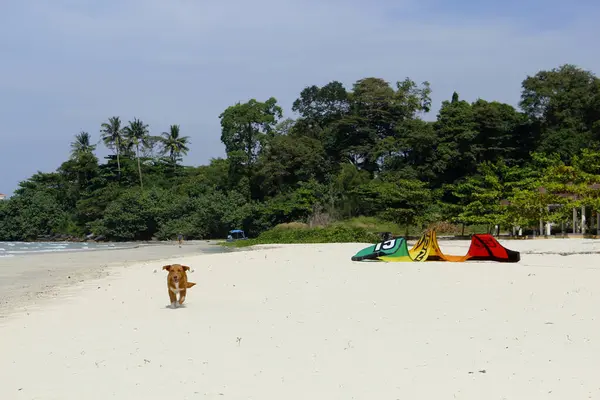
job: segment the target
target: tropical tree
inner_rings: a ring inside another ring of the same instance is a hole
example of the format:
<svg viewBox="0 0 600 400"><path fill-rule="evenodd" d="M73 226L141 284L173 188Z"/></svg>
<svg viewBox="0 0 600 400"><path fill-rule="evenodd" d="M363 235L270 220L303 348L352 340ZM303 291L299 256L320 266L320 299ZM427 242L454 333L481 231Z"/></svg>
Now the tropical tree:
<svg viewBox="0 0 600 400"><path fill-rule="evenodd" d="M189 150L188 146L190 143L189 136L180 136L180 126L176 124L170 126L169 132L162 132L160 139L160 143L162 147L161 152L164 156L168 154L169 158L174 167L175 167L182 154L186 155Z"/></svg>
<svg viewBox="0 0 600 400"><path fill-rule="evenodd" d="M71 155L73 159L79 159L82 155L91 153L95 150L96 146L91 144L91 136L88 132L82 131L75 135L75 140L71 144Z"/></svg>
<svg viewBox="0 0 600 400"><path fill-rule="evenodd" d="M547 153L558 153L563 161L567 161L583 148L593 148L598 149L598 124L600 120L600 113L597 108L600 103L600 79L591 72L570 64L566 64L551 70L543 70L523 80L520 106L528 117L539 125L540 135L537 151Z"/></svg>
<svg viewBox="0 0 600 400"><path fill-rule="evenodd" d="M222 130L221 140L224 145L230 164L230 172L232 179L236 184L238 190L242 190L247 196L251 196L251 181L253 169L264 144L268 138L273 136L275 127L283 114L282 108L278 105L276 98L272 97L262 103L253 98L245 103L238 103L229 107L219 115Z"/></svg>
<svg viewBox="0 0 600 400"><path fill-rule="evenodd" d="M140 156L140 152L144 147L148 146L150 138L148 126L146 123L145 125L141 119L134 118L134 120L129 122L128 126L125 127L123 131L125 137L128 143L135 147L137 160L140 183L141 188L143 189L143 183L141 167Z"/></svg>
<svg viewBox="0 0 600 400"><path fill-rule="evenodd" d="M102 123L101 128L101 137L105 145L110 149L114 150L117 158L117 162L119 177L121 173L120 158L121 150L124 144L123 131L121 126L121 122L120 117L116 116L112 116L106 123Z"/></svg>
<svg viewBox="0 0 600 400"><path fill-rule="evenodd" d="M173 180L174 170L183 170L181 157L188 152L189 138L181 135L179 125L166 126L152 136L147 125L137 118L130 121L114 116L97 121L103 143L110 149L110 160L101 164L95 154L96 138L82 131L72 141L69 158L52 173L39 172L21 183L9 200L0 201L0 240L22 240L51 235L82 236L92 234L109 240L166 239L181 233L195 239L223 237L234 226L254 235L282 223L301 222L328 224L331 219L353 219L347 226L398 232L399 225L420 229L433 222L440 230L459 231L451 222L472 225L537 227L545 222L570 222L582 206L588 222L595 222L600 208L600 77L570 64L559 68L540 72L523 80L519 108L491 100L466 101L450 91L436 118L422 119L431 109L431 90L427 82L419 84L409 78L393 84L376 77L367 77L346 88L336 79L322 87L308 85L291 107L297 118L286 118L274 97L262 102L253 99L227 107L220 116L221 138L227 156L213 159L206 166L188 167ZM135 176L135 157L140 180ZM331 240L335 237L323 236L320 240Z"/></svg>

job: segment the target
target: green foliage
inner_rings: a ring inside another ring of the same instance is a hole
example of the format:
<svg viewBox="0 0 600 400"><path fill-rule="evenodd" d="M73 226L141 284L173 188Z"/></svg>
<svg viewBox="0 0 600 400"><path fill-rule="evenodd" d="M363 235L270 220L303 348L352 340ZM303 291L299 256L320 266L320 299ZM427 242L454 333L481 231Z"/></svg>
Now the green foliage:
<svg viewBox="0 0 600 400"><path fill-rule="evenodd" d="M65 235L81 238L89 234L109 240L170 240L182 233L187 239L225 238L230 229L242 229L254 239L243 243L273 242L376 241L373 232L418 233L430 225L452 234L487 231L494 225L536 227L540 220L568 221L573 207L600 209L600 189L589 186L600 182L600 80L591 73L569 64L527 77L522 82L520 110L503 103L481 99L469 103L455 92L441 106L434 122L421 119L432 108L429 82L417 83L408 78L393 84L376 77L363 77L347 89L338 81L302 89L292 108L296 118L285 118L276 98L238 102L220 113L221 137L227 156L196 167L181 165L182 157L189 152L190 138L174 123L158 136L152 136L150 127L137 117L125 125L117 115L106 119L99 127L101 141L112 153L103 160L97 160L94 135L82 131L73 138L70 157L53 172L38 172L21 183L10 200L0 202L0 240L28 240Z"/></svg>
<svg viewBox="0 0 600 400"><path fill-rule="evenodd" d="M120 155L125 149L125 142L123 129L122 129L120 117L116 116L109 118L107 122L101 124L101 138L106 147L110 149L115 151L117 159L118 172L120 173Z"/></svg>
<svg viewBox="0 0 600 400"><path fill-rule="evenodd" d="M428 222L427 210L432 202L432 197L431 192L424 183L416 180L394 179L388 176L389 181L379 180L372 180L365 184L359 186L351 191L358 199L358 206L368 215L377 215L384 219L403 225L409 225Z"/></svg>
<svg viewBox="0 0 600 400"><path fill-rule="evenodd" d="M522 84L523 88L520 105L528 116L539 123L539 127L541 132L538 151L548 153L557 153L563 161L568 161L583 148L592 146L597 149L599 140L597 126L600 119L600 112L598 108L600 92L600 80L590 72L581 69L573 65L567 64L549 71L540 71L536 75L527 77Z"/></svg>
<svg viewBox="0 0 600 400"><path fill-rule="evenodd" d="M75 136L75 140L71 144L71 155L73 159L78 159L85 155L92 154L96 147L96 146L91 144L91 137L89 133L84 131L82 131Z"/></svg>
<svg viewBox="0 0 600 400"><path fill-rule="evenodd" d="M135 118L134 121L130 121L128 126L125 127L123 131L127 146L127 151L130 152L133 148L135 151L139 175L140 185L143 189L143 181L140 157L143 150L151 147L154 143L149 134L148 125L144 124L140 119Z"/></svg>
<svg viewBox="0 0 600 400"><path fill-rule="evenodd" d="M364 228L339 225L328 227L302 228L276 227L262 233L255 239L243 240L227 243L227 245L235 247L245 247L260 244L273 244L277 243L284 244L313 243L346 243L350 242L369 243L374 243L380 241L380 238L375 234Z"/></svg>
<svg viewBox="0 0 600 400"><path fill-rule="evenodd" d="M159 141L162 146L161 153L163 155L168 155L170 162L175 166L177 162L181 160L181 155L185 155L188 153L189 149L188 145L190 144L189 136L180 136L180 125L171 125L169 132L163 132L159 138Z"/></svg>
<svg viewBox="0 0 600 400"><path fill-rule="evenodd" d="M0 236L6 240L30 240L53 235L62 231L66 228L70 228L67 213L61 209L61 206L55 198L49 194L42 191L28 191L28 192L7 202L0 210L2 218L2 224L0 224Z"/></svg>
<svg viewBox="0 0 600 400"><path fill-rule="evenodd" d="M404 233L400 225L393 222L376 217L368 217L362 216L360 217L356 217L334 223L334 225L340 225L355 228L362 228L374 233L385 232L390 232L395 235L399 235Z"/></svg>

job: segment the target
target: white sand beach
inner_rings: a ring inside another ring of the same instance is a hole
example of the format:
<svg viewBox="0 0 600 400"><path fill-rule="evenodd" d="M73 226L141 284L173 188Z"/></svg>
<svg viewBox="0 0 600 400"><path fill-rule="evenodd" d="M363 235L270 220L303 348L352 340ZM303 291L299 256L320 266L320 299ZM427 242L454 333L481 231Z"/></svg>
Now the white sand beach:
<svg viewBox="0 0 600 400"><path fill-rule="evenodd" d="M522 252L520 263L471 262L379 263L350 261L350 257L367 244L279 245L222 254L192 255L174 252L152 256L191 266L190 280L198 284L188 291L185 307L170 310L163 263L133 252L128 261L110 260L116 253L70 254L16 258L0 263L0 281L19 280L0 287L4 301L0 323L0 400L136 399L341 399L512 399L599 399L600 391L600 240L551 239L501 242L508 248ZM23 297L22 288L57 267L56 275L73 274L69 284L53 280L56 285L43 296ZM439 241L446 254L466 254L469 242ZM20 276L5 271L11 265L24 271ZM84 272L73 279L77 266ZM69 265L60 273L60 265Z"/></svg>

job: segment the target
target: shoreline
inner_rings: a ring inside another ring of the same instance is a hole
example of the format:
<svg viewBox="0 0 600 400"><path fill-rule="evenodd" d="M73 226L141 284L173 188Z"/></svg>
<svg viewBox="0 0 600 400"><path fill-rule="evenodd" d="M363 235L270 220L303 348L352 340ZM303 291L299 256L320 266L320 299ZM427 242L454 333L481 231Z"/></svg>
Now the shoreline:
<svg viewBox="0 0 600 400"><path fill-rule="evenodd" d="M227 253L240 250L227 248L209 241L185 241L180 249L177 242L163 242L146 245L140 244L134 247L116 248L104 248L89 250L74 250L39 252L15 255L10 257L0 257L0 321L13 314L26 310L30 307L40 307L44 300L57 295L62 290L89 281L105 278L109 276L109 267L120 267L127 268L137 264L198 255Z"/></svg>
<svg viewBox="0 0 600 400"><path fill-rule="evenodd" d="M258 252L277 249L285 247L290 249L326 245L354 245L359 249L371 245L350 243L340 244L257 244L247 247L224 246L215 240L185 241L180 249L176 241L140 243L134 247L114 248L104 248L89 250L73 250L42 252L16 255L12 257L0 257L0 321L15 313L24 312L29 308L43 306L44 300L53 298L60 294L64 289L83 284L88 281L101 280L110 276L110 269L115 267L126 269L133 266L169 260L184 259L200 255L209 255L239 252ZM561 259L600 254L600 240L581 240L577 242L567 238L554 240L550 246L549 241L508 241L507 247L521 252L522 257L539 256L557 256ZM443 239L438 240L444 251L453 254L465 254L470 244L470 240ZM559 264L546 266L550 268L577 268ZM599 264L585 268L588 269L600 269ZM579 244L573 248L574 242Z"/></svg>

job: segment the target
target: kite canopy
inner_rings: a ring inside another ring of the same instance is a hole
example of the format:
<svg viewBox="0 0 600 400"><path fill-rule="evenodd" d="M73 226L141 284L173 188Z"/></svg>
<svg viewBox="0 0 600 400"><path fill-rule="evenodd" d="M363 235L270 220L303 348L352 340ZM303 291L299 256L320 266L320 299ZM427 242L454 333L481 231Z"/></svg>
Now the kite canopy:
<svg viewBox="0 0 600 400"><path fill-rule="evenodd" d="M499 243L491 234L477 234L472 236L471 244L468 252L469 260L488 260L502 262L520 262L520 253L506 248Z"/></svg>
<svg viewBox="0 0 600 400"><path fill-rule="evenodd" d="M407 259L404 261L412 261L409 255L406 240L403 238L395 238L375 244L360 251L352 257L352 261L375 260L379 257L386 256L392 258L397 258L401 261L400 259Z"/></svg>
<svg viewBox="0 0 600 400"><path fill-rule="evenodd" d="M466 255L462 256L444 254L440 249L435 231L431 230L426 232L412 248L408 250L407 241L403 238L396 238L370 246L358 252L352 259L354 261L373 260L375 261L379 260L389 262L411 262L434 261L462 262L472 260L506 262L520 262L520 253L515 251L504 248L491 234L476 234L472 235L469 249Z"/></svg>

